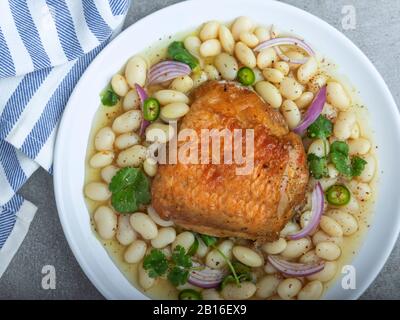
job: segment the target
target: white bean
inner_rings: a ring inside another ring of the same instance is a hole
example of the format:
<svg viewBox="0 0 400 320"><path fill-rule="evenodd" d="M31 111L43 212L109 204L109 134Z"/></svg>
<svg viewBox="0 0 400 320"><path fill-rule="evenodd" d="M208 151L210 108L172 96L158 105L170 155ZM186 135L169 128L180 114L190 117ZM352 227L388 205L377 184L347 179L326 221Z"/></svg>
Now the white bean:
<svg viewBox="0 0 400 320"><path fill-rule="evenodd" d="M280 237L287 237L287 236L295 233L301 230L298 224L292 221L289 221L281 231L280 233Z"/></svg>
<svg viewBox="0 0 400 320"><path fill-rule="evenodd" d="M124 97L122 105L124 110L126 111L134 109L139 109L140 105L140 99L135 89L130 89L132 90L129 90L125 97Z"/></svg>
<svg viewBox="0 0 400 320"><path fill-rule="evenodd" d="M289 59L294 60L301 60L305 58L303 54L301 52L295 51L287 51L289 52L285 52L285 54ZM300 66L299 64L289 63L290 70L297 70Z"/></svg>
<svg viewBox="0 0 400 320"><path fill-rule="evenodd" d="M327 82L327 78L325 75L321 74L318 74L312 78L308 84L308 90L315 94L324 86L325 86Z"/></svg>
<svg viewBox="0 0 400 320"><path fill-rule="evenodd" d="M219 293L216 289L205 289L201 291L203 300L223 300Z"/></svg>
<svg viewBox="0 0 400 320"><path fill-rule="evenodd" d="M337 178L339 174L338 170L336 168L333 164L328 164L327 169L328 167L328 174L330 178Z"/></svg>
<svg viewBox="0 0 400 320"><path fill-rule="evenodd" d="M272 67L280 71L286 76L289 74L290 68L288 63L284 61L274 61ZM272 49L273 50L275 54L275 58L276 58L276 52ZM277 59L273 59L275 60Z"/></svg>
<svg viewBox="0 0 400 320"><path fill-rule="evenodd" d="M293 101L289 100L285 100L282 105L281 108L281 112L284 117L289 128L289 129L293 129L296 128L301 121L301 114L297 106Z"/></svg>
<svg viewBox="0 0 400 320"><path fill-rule="evenodd" d="M321 113L321 115L325 116L327 119L332 120L336 119L337 115L337 110L331 105L327 103L325 103L323 109Z"/></svg>
<svg viewBox="0 0 400 320"><path fill-rule="evenodd" d="M154 286L156 282L156 279L149 276L148 273L143 267L142 262L139 266L138 271L138 281L141 287L145 290L147 290Z"/></svg>
<svg viewBox="0 0 400 320"><path fill-rule="evenodd" d="M253 52L247 45L242 42L237 42L235 46L235 54L237 58L243 65L247 67L252 68L256 67L256 58Z"/></svg>
<svg viewBox="0 0 400 320"><path fill-rule="evenodd" d="M146 254L147 246L146 242L142 240L134 240L126 250L124 254L124 260L128 263L137 263L141 261L145 255Z"/></svg>
<svg viewBox="0 0 400 320"><path fill-rule="evenodd" d="M322 296L323 290L323 286L321 282L317 280L315 280L306 284L303 288L298 294L298 297L297 295L298 300L318 300Z"/></svg>
<svg viewBox="0 0 400 320"><path fill-rule="evenodd" d="M327 102L329 103L336 108L342 111L346 110L350 107L351 101L341 84L337 82L328 82L327 87Z"/></svg>
<svg viewBox="0 0 400 320"><path fill-rule="evenodd" d="M170 227L164 227L166 228L161 228L159 229L157 237L151 240L151 245L155 248L163 248L170 244L174 242L176 237L176 232L174 228Z"/></svg>
<svg viewBox="0 0 400 320"><path fill-rule="evenodd" d="M279 91L275 86L270 83L266 81L260 81L255 84L255 89L258 94L269 104L274 108L277 109L281 106L282 102L282 97Z"/></svg>
<svg viewBox="0 0 400 320"><path fill-rule="evenodd" d="M99 151L112 150L115 138L115 134L110 127L104 127L98 131L95 137L95 149Z"/></svg>
<svg viewBox="0 0 400 320"><path fill-rule="evenodd" d="M155 98L159 101L161 105L165 105L176 102L187 103L185 104L189 103L189 98L183 93L178 91L167 89L163 90L160 90L154 93L154 98Z"/></svg>
<svg viewBox="0 0 400 320"><path fill-rule="evenodd" d="M255 76L255 80L254 83L256 83L260 81L263 81L264 79L263 72L259 69L256 67L251 70L253 71Z"/></svg>
<svg viewBox="0 0 400 320"><path fill-rule="evenodd" d="M336 178L321 178L319 181L323 190L325 191L330 187L336 184L338 179Z"/></svg>
<svg viewBox="0 0 400 320"><path fill-rule="evenodd" d="M350 214L340 210L334 209L327 212L326 215L334 219L342 227L343 233L346 237L347 236L354 234L358 229L358 223L356 219Z"/></svg>
<svg viewBox="0 0 400 320"><path fill-rule="evenodd" d="M370 186L366 183L359 182L352 180L349 184L349 186L351 190L353 195L357 197L360 201L364 202L370 199L372 195L372 191Z"/></svg>
<svg viewBox="0 0 400 320"><path fill-rule="evenodd" d="M311 211L308 210L304 212L301 215L300 220L300 224L302 228L305 228L307 226L311 219L312 215L311 216Z"/></svg>
<svg viewBox="0 0 400 320"><path fill-rule="evenodd" d="M213 249L207 254L206 259L206 265L210 267L210 268L219 269L223 269L226 265L226 261L225 259L217 250ZM218 248L227 258L229 261L232 257L232 249L234 244L233 242L229 240L225 240L220 245L219 243Z"/></svg>
<svg viewBox="0 0 400 320"><path fill-rule="evenodd" d="M130 217L130 223L133 229L140 234L143 238L143 239L150 240L156 238L158 233L157 227L155 223L151 219L148 215L140 212L139 212L132 214Z"/></svg>
<svg viewBox="0 0 400 320"><path fill-rule="evenodd" d="M120 134L132 131L136 131L140 126L143 117L142 116L142 112L139 110L130 110L117 117L114 121L112 127L113 131Z"/></svg>
<svg viewBox="0 0 400 320"><path fill-rule="evenodd" d="M271 263L267 262L264 267L264 272L267 274L276 274L278 271Z"/></svg>
<svg viewBox="0 0 400 320"><path fill-rule="evenodd" d="M278 254L284 251L287 245L287 243L285 239L283 238L279 238L278 240L271 242L266 242L264 245L263 243L262 249L268 254L272 254L270 255L277 254Z"/></svg>
<svg viewBox="0 0 400 320"><path fill-rule="evenodd" d="M343 231L340 225L334 219L324 215L324 216L321 217L320 224L321 229L330 236L335 237L342 237L343 235Z"/></svg>
<svg viewBox="0 0 400 320"><path fill-rule="evenodd" d="M113 210L106 206L99 206L94 213L93 217L96 227L97 232L102 239L107 240L111 239L114 237L117 227L117 217Z"/></svg>
<svg viewBox="0 0 400 320"><path fill-rule="evenodd" d="M222 289L221 293L225 300L245 300L251 298L257 290L256 285L255 285L251 282L246 281L241 283L240 286L236 286L238 285L234 283L229 283Z"/></svg>
<svg viewBox="0 0 400 320"><path fill-rule="evenodd" d="M195 242L195 238L192 232L186 231L184 231L176 236L176 239L173 241L172 246L172 250L174 250L178 245L184 248L186 253L187 252L188 252L190 248L193 244Z"/></svg>
<svg viewBox="0 0 400 320"><path fill-rule="evenodd" d="M210 21L206 23L205 23L199 34L200 39L203 41L204 41L217 38L218 36L219 29L220 25L217 21Z"/></svg>
<svg viewBox="0 0 400 320"><path fill-rule="evenodd" d="M257 287L256 296L263 299L267 298L276 294L278 286L280 282L280 279L272 275L267 275L258 281L256 287Z"/></svg>
<svg viewBox="0 0 400 320"><path fill-rule="evenodd" d="M237 246L233 247L232 252L236 259L240 261L242 263L248 266L253 267L258 267L262 266L263 262L263 259L258 253L251 249L247 247L243 246Z"/></svg>
<svg viewBox="0 0 400 320"><path fill-rule="evenodd" d="M370 141L364 138L357 138L359 139L349 140L348 142L349 150L349 154L352 155L363 155L367 154L370 150L371 149L371 145Z"/></svg>
<svg viewBox="0 0 400 320"><path fill-rule="evenodd" d="M143 87L144 86L146 82L147 70L147 65L146 61L142 58L138 56L131 58L128 62L125 69L125 76L126 80L130 87L134 88L136 83L137 84Z"/></svg>
<svg viewBox="0 0 400 320"><path fill-rule="evenodd" d="M285 77L280 84L280 90L279 90L283 97L284 97L290 100L295 100L299 98L303 92L303 89L301 85L294 79L289 77Z"/></svg>
<svg viewBox="0 0 400 320"><path fill-rule="evenodd" d="M199 51L201 44L201 40L196 36L188 36L184 41L184 46L191 54L195 56L199 56L200 55L200 51Z"/></svg>
<svg viewBox="0 0 400 320"><path fill-rule="evenodd" d="M171 125L158 123L151 123L147 128L145 133L146 139L147 141L154 142L165 143L172 139L175 133L173 128Z"/></svg>
<svg viewBox="0 0 400 320"><path fill-rule="evenodd" d="M332 242L340 246L343 242L343 238L341 237L334 237L327 235L324 231L320 230L319 230L313 235L312 240L312 241L315 246L319 243L322 242Z"/></svg>
<svg viewBox="0 0 400 320"><path fill-rule="evenodd" d="M367 163L365 165L364 169L358 179L363 182L370 182L374 177L376 169L376 162L375 158L371 155L367 155L362 157Z"/></svg>
<svg viewBox="0 0 400 320"><path fill-rule="evenodd" d="M310 57L305 64L303 64L298 68L297 73L297 77L298 81L302 84L307 84L310 80L316 73L318 69L318 64L317 60L313 57Z"/></svg>
<svg viewBox="0 0 400 320"><path fill-rule="evenodd" d="M141 145L135 145L131 147L120 152L117 158L117 162L118 166L123 167L127 167L131 166L135 167L139 167L143 162L146 158L147 152L147 148Z"/></svg>
<svg viewBox="0 0 400 320"><path fill-rule="evenodd" d="M171 84L170 87L170 89L184 93L186 93L192 89L193 87L193 81L191 77L187 76L182 76L184 77L179 77L174 79Z"/></svg>
<svg viewBox="0 0 400 320"><path fill-rule="evenodd" d="M321 261L319 257L316 255L315 250L311 250L303 255L299 258L299 262L305 264L315 264L320 262Z"/></svg>
<svg viewBox="0 0 400 320"><path fill-rule="evenodd" d="M100 151L92 156L89 163L90 163L90 166L94 168L102 168L109 165L113 162L115 155L113 151Z"/></svg>
<svg viewBox="0 0 400 320"><path fill-rule="evenodd" d="M251 31L254 27L254 25L251 19L247 17L243 16L241 16L236 19L232 25L231 30L232 30L232 34L234 38L236 41L239 40L240 36L241 33Z"/></svg>
<svg viewBox="0 0 400 320"><path fill-rule="evenodd" d="M280 297L285 300L289 300L295 297L300 291L302 287L302 283L299 279L293 278L287 278L280 282L277 288L277 292L279 296Z"/></svg>
<svg viewBox="0 0 400 320"><path fill-rule="evenodd" d="M352 128L353 128L356 122L356 116L354 112L350 111L344 111L340 112L334 126L334 134L338 139L343 140L347 140L351 135Z"/></svg>
<svg viewBox="0 0 400 320"><path fill-rule="evenodd" d="M263 69L271 66L277 59L277 55L274 49L272 48L268 48L260 51L257 56L257 60L256 58L258 68Z"/></svg>
<svg viewBox="0 0 400 320"><path fill-rule="evenodd" d="M319 243L318 243L315 250L317 255L322 259L326 260L327 261L333 261L339 258L341 254L341 249L335 244L331 242L321 242Z"/></svg>
<svg viewBox="0 0 400 320"><path fill-rule="evenodd" d="M196 72L192 75L192 79L194 84L194 88L196 88L200 86L202 84L208 80L208 77L206 72L202 71L198 72Z"/></svg>
<svg viewBox="0 0 400 320"><path fill-rule="evenodd" d="M219 80L220 78L220 74L216 67L213 65L209 64L204 67L204 71L207 75L208 80Z"/></svg>
<svg viewBox="0 0 400 320"><path fill-rule="evenodd" d="M258 37L254 34L250 32L242 32L240 35L240 41L247 45L249 48L253 48L257 46L259 42Z"/></svg>
<svg viewBox="0 0 400 320"><path fill-rule="evenodd" d="M128 132L130 133L125 133L118 136L115 141L115 145L118 149L122 150L128 148L137 144L140 142L140 138L139 135L133 132Z"/></svg>
<svg viewBox="0 0 400 320"><path fill-rule="evenodd" d="M111 196L111 193L108 188L108 185L104 183L100 182L90 182L92 183L88 183L85 187L85 195L92 200L97 201L104 201L108 200Z"/></svg>
<svg viewBox="0 0 400 320"><path fill-rule="evenodd" d="M214 64L218 70L221 74L222 78L226 80L233 80L236 78L238 70L238 64L235 58L227 53L221 53L215 58L214 63Z"/></svg>
<svg viewBox="0 0 400 320"><path fill-rule="evenodd" d="M280 70L272 68L265 68L262 72L266 80L273 83L279 83L284 79L284 75Z"/></svg>
<svg viewBox="0 0 400 320"><path fill-rule="evenodd" d="M312 245L310 239L306 238L301 238L303 239L295 240L291 240L287 242L287 245L285 249L281 254L283 257L290 258L297 258L304 254L305 253L310 249Z"/></svg>
<svg viewBox="0 0 400 320"><path fill-rule="evenodd" d="M315 95L311 92L307 91L308 92L303 92L301 96L297 99L295 101L296 105L301 109L303 109L309 106L313 100L314 96Z"/></svg>
<svg viewBox="0 0 400 320"><path fill-rule="evenodd" d="M231 55L232 55L234 51L235 41L231 32L226 26L222 25L221 25L219 29L219 39L221 43L221 45L224 51Z"/></svg>
<svg viewBox="0 0 400 320"><path fill-rule="evenodd" d="M330 150L329 143L322 139L317 139L312 142L308 149L308 154L314 154L319 157L323 157L329 154L329 148Z"/></svg>
<svg viewBox="0 0 400 320"><path fill-rule="evenodd" d="M207 40L201 44L200 49L200 53L202 57L213 57L221 53L221 46L220 42L216 39L209 39L211 40Z"/></svg>
<svg viewBox="0 0 400 320"><path fill-rule="evenodd" d="M207 254L209 250L208 246L206 246L204 242L200 239L198 239L199 243L199 246L196 252L196 256L201 257L199 258L204 258Z"/></svg>
<svg viewBox="0 0 400 320"><path fill-rule="evenodd" d="M260 43L266 41L270 39L270 33L268 29L264 27L257 27L254 31L254 33L258 39Z"/></svg>
<svg viewBox="0 0 400 320"><path fill-rule="evenodd" d="M103 168L102 168L101 172L101 176L104 181L109 184L110 183L112 179L119 170L119 168L113 165L110 165Z"/></svg>
<svg viewBox="0 0 400 320"><path fill-rule="evenodd" d="M177 120L182 117L188 113L190 109L188 105L186 103L176 102L175 103L171 103L165 106L161 109L160 115L162 119L173 120Z"/></svg>
<svg viewBox="0 0 400 320"><path fill-rule="evenodd" d="M130 244L135 240L136 240L137 236L136 232L133 229L130 224L130 219L129 215L125 215L121 214L118 218L118 226L116 234L116 238L120 244L125 245L125 246Z"/></svg>
<svg viewBox="0 0 400 320"><path fill-rule="evenodd" d="M307 279L313 281L313 280L317 280L323 282L327 282L331 280L335 277L338 267L337 268L337 263L334 261L326 261L325 264L324 269L317 273L309 276L308 275Z"/></svg>
<svg viewBox="0 0 400 320"><path fill-rule="evenodd" d="M348 204L342 207L343 210L354 215L358 213L359 213L360 207L360 206L356 197L352 195Z"/></svg>
<svg viewBox="0 0 400 320"><path fill-rule="evenodd" d="M169 220L166 220L162 219L152 206L148 206L147 208L147 212L150 217L154 222L160 226L165 227L169 227L174 225L173 221Z"/></svg>
<svg viewBox="0 0 400 320"><path fill-rule="evenodd" d="M143 168L145 172L149 177L153 177L156 175L158 168L157 162L154 162L148 158L144 160L143 164Z"/></svg>
<svg viewBox="0 0 400 320"><path fill-rule="evenodd" d="M130 88L129 88L128 84L123 76L119 74L116 74L112 77L111 82L111 86L113 90L118 96L123 97L127 94Z"/></svg>
<svg viewBox="0 0 400 320"><path fill-rule="evenodd" d="M358 124L356 123L353 128L351 132L351 134L350 138L353 139L358 139L360 136L360 128Z"/></svg>

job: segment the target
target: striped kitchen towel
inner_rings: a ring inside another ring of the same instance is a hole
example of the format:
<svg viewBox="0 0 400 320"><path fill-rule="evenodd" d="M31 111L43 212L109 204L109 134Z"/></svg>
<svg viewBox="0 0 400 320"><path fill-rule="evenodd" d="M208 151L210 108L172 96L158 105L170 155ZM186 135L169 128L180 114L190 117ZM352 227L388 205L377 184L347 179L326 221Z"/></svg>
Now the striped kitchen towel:
<svg viewBox="0 0 400 320"><path fill-rule="evenodd" d="M36 210L34 205L16 193L19 189L40 165L51 173L54 142L58 123L73 88L88 65L107 43L121 28L130 4L130 0L0 0L0 278L25 237Z"/></svg>

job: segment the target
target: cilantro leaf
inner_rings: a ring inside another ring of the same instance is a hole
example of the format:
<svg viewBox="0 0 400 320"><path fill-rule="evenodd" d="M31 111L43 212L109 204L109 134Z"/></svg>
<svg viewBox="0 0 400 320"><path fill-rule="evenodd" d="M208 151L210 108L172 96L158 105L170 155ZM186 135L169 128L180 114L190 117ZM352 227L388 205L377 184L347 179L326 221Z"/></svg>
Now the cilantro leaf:
<svg viewBox="0 0 400 320"><path fill-rule="evenodd" d="M227 275L223 280L221 284L221 289L222 289L229 283L235 283L240 286L240 282L246 281L250 281L252 280L251 269L243 264L239 262L232 262L232 265L235 271L236 275L236 277L232 274Z"/></svg>
<svg viewBox="0 0 400 320"><path fill-rule="evenodd" d="M349 158L346 154L338 152L331 152L330 156L331 160L331 161L335 166L339 173L340 173L346 176L351 176L351 163Z"/></svg>
<svg viewBox="0 0 400 320"><path fill-rule="evenodd" d="M116 211L124 213L136 212L141 204L147 204L151 202L150 186L150 182L144 173L138 168L127 167L120 170L117 173L112 179L108 189L112 192L111 202Z"/></svg>
<svg viewBox="0 0 400 320"><path fill-rule="evenodd" d="M175 286L184 285L187 281L189 276L189 272L187 269L183 269L179 267L176 266L172 268L167 277L170 282Z"/></svg>
<svg viewBox="0 0 400 320"><path fill-rule="evenodd" d="M346 142L342 141L336 141L332 143L330 147L330 152L333 153L341 153L346 156L348 156L349 152L349 148Z"/></svg>
<svg viewBox="0 0 400 320"><path fill-rule="evenodd" d="M102 104L105 106L113 106L117 104L119 100L119 96L115 93L111 87L107 89L100 95Z"/></svg>
<svg viewBox="0 0 400 320"><path fill-rule="evenodd" d="M212 236L206 235L201 234L200 236L203 241L207 247L209 247L215 245L215 244L218 240L217 238Z"/></svg>
<svg viewBox="0 0 400 320"><path fill-rule="evenodd" d="M199 66L199 62L197 58L192 55L184 46L183 42L179 41L174 41L169 45L168 50L168 56L174 60L184 63L188 65L189 65L192 70Z"/></svg>
<svg viewBox="0 0 400 320"><path fill-rule="evenodd" d="M192 261L190 256L186 254L184 247L177 245L174 250L172 254L172 261L178 266L185 268L191 268L192 266Z"/></svg>
<svg viewBox="0 0 400 320"><path fill-rule="evenodd" d="M308 165L310 173L315 179L320 179L327 176L328 174L327 161L326 157L321 157L321 158L312 153L308 155Z"/></svg>
<svg viewBox="0 0 400 320"><path fill-rule="evenodd" d="M156 278L156 277L164 275L167 271L169 266L166 257L162 251L157 249L152 249L152 251L144 258L143 262L143 266L144 268L148 273L151 278Z"/></svg>
<svg viewBox="0 0 400 320"><path fill-rule="evenodd" d="M365 166L367 163L368 162L361 158L356 156L357 157L353 157L351 161L352 171L352 176L360 176L365 167Z"/></svg>
<svg viewBox="0 0 400 320"><path fill-rule="evenodd" d="M325 117L320 115L307 129L307 133L310 138L316 138L325 139L332 135L333 126L332 122Z"/></svg>

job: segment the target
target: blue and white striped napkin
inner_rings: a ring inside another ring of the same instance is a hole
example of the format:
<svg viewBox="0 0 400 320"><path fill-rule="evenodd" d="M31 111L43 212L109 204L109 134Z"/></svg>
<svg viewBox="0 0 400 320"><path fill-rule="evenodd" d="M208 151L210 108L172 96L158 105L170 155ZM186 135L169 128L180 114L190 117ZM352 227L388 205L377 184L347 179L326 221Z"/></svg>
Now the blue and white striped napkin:
<svg viewBox="0 0 400 320"><path fill-rule="evenodd" d="M22 242L36 211L36 207L16 193L36 169L41 166L51 173L54 141L59 120L73 88L88 65L92 60L107 43L121 28L130 4L130 0L0 0L0 278Z"/></svg>

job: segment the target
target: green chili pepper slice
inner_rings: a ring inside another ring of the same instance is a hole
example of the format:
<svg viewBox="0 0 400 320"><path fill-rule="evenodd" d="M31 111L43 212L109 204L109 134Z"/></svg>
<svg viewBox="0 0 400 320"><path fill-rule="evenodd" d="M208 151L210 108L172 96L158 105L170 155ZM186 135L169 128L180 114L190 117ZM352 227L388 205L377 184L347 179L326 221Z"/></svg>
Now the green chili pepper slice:
<svg viewBox="0 0 400 320"><path fill-rule="evenodd" d="M179 300L202 300L202 297L200 293L192 289L184 289L186 290L182 290L179 294Z"/></svg>
<svg viewBox="0 0 400 320"><path fill-rule="evenodd" d="M330 187L329 187L326 192L326 198L329 204L336 206L342 206L347 205L350 201L351 196L350 192L346 186L342 185L334 185Z"/></svg>
<svg viewBox="0 0 400 320"><path fill-rule="evenodd" d="M156 120L159 116L160 112L160 104L158 100L154 98L148 98L144 101L143 108L143 115L144 119L148 121L152 121Z"/></svg>
<svg viewBox="0 0 400 320"><path fill-rule="evenodd" d="M237 76L238 81L242 84L248 86L254 84L255 80L255 75L252 69L251 69L247 67L243 67L239 69Z"/></svg>

